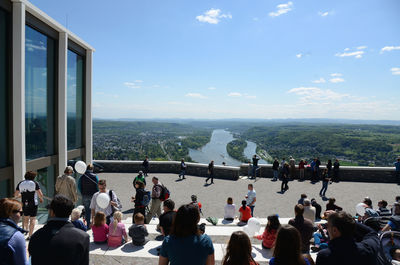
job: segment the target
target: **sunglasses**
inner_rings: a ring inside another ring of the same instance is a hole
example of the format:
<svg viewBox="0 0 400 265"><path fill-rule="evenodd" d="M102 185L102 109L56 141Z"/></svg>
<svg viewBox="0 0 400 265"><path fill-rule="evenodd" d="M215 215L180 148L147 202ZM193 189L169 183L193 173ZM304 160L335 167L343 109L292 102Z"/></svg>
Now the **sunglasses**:
<svg viewBox="0 0 400 265"><path fill-rule="evenodd" d="M21 210L13 210L13 213L20 213L18 214L23 215L23 211Z"/></svg>

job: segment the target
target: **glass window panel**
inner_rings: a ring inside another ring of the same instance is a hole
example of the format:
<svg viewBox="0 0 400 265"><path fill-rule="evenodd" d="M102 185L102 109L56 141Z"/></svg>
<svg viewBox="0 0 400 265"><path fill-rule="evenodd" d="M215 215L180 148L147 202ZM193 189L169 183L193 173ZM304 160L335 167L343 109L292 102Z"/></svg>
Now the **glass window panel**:
<svg viewBox="0 0 400 265"><path fill-rule="evenodd" d="M9 92L8 94L10 88L9 83L9 47L9 14L0 8L0 168L10 165L9 156L9 114Z"/></svg>
<svg viewBox="0 0 400 265"><path fill-rule="evenodd" d="M25 58L25 89L26 135L26 156L27 160L33 159L54 154L54 145L55 117L54 104L55 82L55 41L43 34L26 25Z"/></svg>
<svg viewBox="0 0 400 265"><path fill-rule="evenodd" d="M0 198L10 197L11 196L10 191L10 181L11 180L8 179L0 181Z"/></svg>
<svg viewBox="0 0 400 265"><path fill-rule="evenodd" d="M56 166L52 165L51 166L37 170L37 175L35 179L39 184L44 196L51 198L53 198L54 194L55 180L55 167ZM45 207L50 201L46 199L45 199L43 203L39 204L39 208L45 208Z"/></svg>
<svg viewBox="0 0 400 265"><path fill-rule="evenodd" d="M83 71L84 62L83 57L77 54L70 50L68 50L67 67L67 144L68 150L80 148L82 147L83 123Z"/></svg>

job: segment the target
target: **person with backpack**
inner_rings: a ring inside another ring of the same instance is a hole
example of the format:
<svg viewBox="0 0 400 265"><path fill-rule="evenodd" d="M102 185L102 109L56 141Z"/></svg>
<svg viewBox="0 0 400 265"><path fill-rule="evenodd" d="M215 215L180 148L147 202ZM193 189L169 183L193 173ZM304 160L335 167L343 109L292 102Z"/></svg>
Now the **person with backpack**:
<svg viewBox="0 0 400 265"><path fill-rule="evenodd" d="M113 190L107 190L106 187L106 180L102 179L103 180L99 180L98 187L99 187L99 191L94 194L91 201L90 206L92 219L92 223L93 223L95 214L99 211L101 211L105 213L106 217L106 222L108 226L113 220L112 219L115 210L116 209L120 210L122 208L120 204L119 200L117 196ZM106 208L102 208L98 205L97 201L97 197L102 193L105 193L109 195L110 199L108 206Z"/></svg>
<svg viewBox="0 0 400 265"><path fill-rule="evenodd" d="M146 185L146 181L144 176L143 171L139 171L138 174L133 181L133 185L136 190L136 183L137 181L141 181L144 185L145 187Z"/></svg>
<svg viewBox="0 0 400 265"><path fill-rule="evenodd" d="M82 196L82 203L84 207L85 211L85 219L87 223L87 228L90 229L91 225L91 211L90 206L93 195L97 192L98 192L98 183L99 181L97 175L94 174L93 171L94 168L92 164L89 164L86 171L80 178L78 182L78 189L80 192Z"/></svg>
<svg viewBox="0 0 400 265"><path fill-rule="evenodd" d="M163 186L157 177L152 177L153 186L151 194L151 207L148 214L145 218L147 225L155 214L158 218L161 214L161 207L162 197L164 200L163 193Z"/></svg>
<svg viewBox="0 0 400 265"><path fill-rule="evenodd" d="M144 190L144 183L140 181L136 181L135 186L136 192L136 194L133 198L132 196L132 200L134 203L134 209L133 216L135 216L135 214L140 213L144 216L145 216L145 209L148 205L151 198L150 192Z"/></svg>

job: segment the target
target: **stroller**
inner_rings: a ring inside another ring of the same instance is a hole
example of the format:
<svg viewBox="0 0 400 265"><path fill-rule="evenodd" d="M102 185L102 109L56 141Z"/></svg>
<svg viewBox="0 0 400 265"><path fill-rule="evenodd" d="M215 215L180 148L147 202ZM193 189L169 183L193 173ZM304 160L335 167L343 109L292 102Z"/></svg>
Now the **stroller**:
<svg viewBox="0 0 400 265"><path fill-rule="evenodd" d="M378 264L385 265L396 265L400 264L400 262L393 260L390 252L392 248L396 247L400 248L400 232L394 231L389 231L382 233L379 238L380 240L380 250L378 254Z"/></svg>

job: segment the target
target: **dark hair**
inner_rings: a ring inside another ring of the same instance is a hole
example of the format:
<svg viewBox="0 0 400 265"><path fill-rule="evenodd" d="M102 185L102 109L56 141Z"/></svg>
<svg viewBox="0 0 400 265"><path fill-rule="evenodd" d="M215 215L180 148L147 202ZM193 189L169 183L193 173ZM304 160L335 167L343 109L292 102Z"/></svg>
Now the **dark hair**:
<svg viewBox="0 0 400 265"><path fill-rule="evenodd" d="M388 201L383 200L379 201L380 205L381 203L384 208L387 207L388 203L386 202Z"/></svg>
<svg viewBox="0 0 400 265"><path fill-rule="evenodd" d="M181 205L178 210L172 224L170 234L179 237L186 237L192 235L199 235L199 231L197 225L200 219L200 216L198 208L192 204Z"/></svg>
<svg viewBox="0 0 400 265"><path fill-rule="evenodd" d="M138 179L135 183L136 186L136 184L140 187L138 188L142 188L142 190L145 186L143 182L139 180Z"/></svg>
<svg viewBox="0 0 400 265"><path fill-rule="evenodd" d="M94 219L94 226L98 227L102 225L106 220L106 216L104 212L99 211L99 212L96 213Z"/></svg>
<svg viewBox="0 0 400 265"><path fill-rule="evenodd" d="M390 252L390 256L393 258L395 254L396 250L400 249L400 248L395 246L389 249L391 250L388 252Z"/></svg>
<svg viewBox="0 0 400 265"><path fill-rule="evenodd" d="M275 243L275 249L274 247L273 257L275 257L275 264L280 265L286 265L288 264L293 265L305 265L306 263L301 253L301 239L299 231L294 227L290 225L282 225L278 232Z"/></svg>
<svg viewBox="0 0 400 265"><path fill-rule="evenodd" d="M94 168L93 164L88 164L87 166L87 170L93 170Z"/></svg>
<svg viewBox="0 0 400 265"><path fill-rule="evenodd" d="M370 198L369 197L365 197L363 201L363 203L364 203L370 207L372 207L372 202Z"/></svg>
<svg viewBox="0 0 400 265"><path fill-rule="evenodd" d="M163 202L163 206L168 208L168 209L172 211L173 210L174 210L175 205L174 201L170 200L172 199L168 199Z"/></svg>
<svg viewBox="0 0 400 265"><path fill-rule="evenodd" d="M34 180L37 175L37 173L33 171L30 171L26 172L24 176L25 180Z"/></svg>
<svg viewBox="0 0 400 265"><path fill-rule="evenodd" d="M335 212L329 215L328 218L328 222L330 226L335 227L337 228L343 237L349 237L353 235L355 230L356 225L354 220L352 216L344 211L339 211L341 212Z"/></svg>
<svg viewBox="0 0 400 265"><path fill-rule="evenodd" d="M100 179L102 180L99 180L98 184L101 185L106 185L106 180L104 179Z"/></svg>
<svg viewBox="0 0 400 265"><path fill-rule="evenodd" d="M74 205L72 201L64 195L58 194L59 195L55 195L49 206L49 210L50 208L54 213L56 217L63 218L68 218L70 215L74 207Z"/></svg>
<svg viewBox="0 0 400 265"><path fill-rule="evenodd" d="M232 197L228 197L227 202L227 204L233 204L233 200Z"/></svg>
<svg viewBox="0 0 400 265"><path fill-rule="evenodd" d="M222 265L244 265L249 264L251 260L255 263L253 258L251 254L252 248L251 242L247 234L241 231L237 231L232 233L226 249L226 254L223 259Z"/></svg>
<svg viewBox="0 0 400 265"><path fill-rule="evenodd" d="M0 200L0 218L4 218L4 219L8 218L12 215L13 211L17 211L22 208L22 203L17 200L9 198L4 198Z"/></svg>
<svg viewBox="0 0 400 265"><path fill-rule="evenodd" d="M247 185L253 187L253 186L254 185L250 183L250 184Z"/></svg>
<svg viewBox="0 0 400 265"><path fill-rule="evenodd" d="M301 194L301 198L307 198L307 195L305 194Z"/></svg>
<svg viewBox="0 0 400 265"><path fill-rule="evenodd" d="M395 201L400 201L400 196L396 196L395 199Z"/></svg>
<svg viewBox="0 0 400 265"><path fill-rule="evenodd" d="M277 230L279 229L281 225L279 219L280 218L276 215L271 215L267 217L267 218L269 222L269 226L268 223L265 229L269 232L271 232L271 230Z"/></svg>
<svg viewBox="0 0 400 265"><path fill-rule="evenodd" d="M158 177L155 176L151 179L156 180L158 181L159 180Z"/></svg>
<svg viewBox="0 0 400 265"><path fill-rule="evenodd" d="M247 204L246 200L242 200L242 204L241 202L242 206L242 209L245 210L247 205Z"/></svg>
<svg viewBox="0 0 400 265"><path fill-rule="evenodd" d="M303 215L304 211L304 206L300 204L295 205L295 208L294 208L296 216L299 215Z"/></svg>
<svg viewBox="0 0 400 265"><path fill-rule="evenodd" d="M328 204L334 204L336 201L336 199L332 197L333 198L329 198Z"/></svg>

